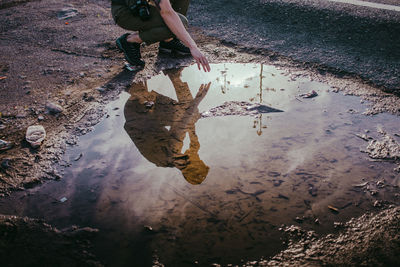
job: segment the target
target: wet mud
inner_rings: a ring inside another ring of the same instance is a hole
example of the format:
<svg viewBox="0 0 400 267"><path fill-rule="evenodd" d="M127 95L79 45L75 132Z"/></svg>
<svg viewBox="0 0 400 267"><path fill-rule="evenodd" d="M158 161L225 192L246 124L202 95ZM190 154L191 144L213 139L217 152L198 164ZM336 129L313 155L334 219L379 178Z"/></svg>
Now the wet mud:
<svg viewBox="0 0 400 267"><path fill-rule="evenodd" d="M377 211L391 204L399 205L399 176L395 170L398 158L376 162L362 151L368 144L358 136L366 133L374 139L380 138L377 126L397 140L399 117L388 114L369 116L361 114L370 107L357 97L338 94L332 86L302 77L293 78L287 71L267 64L212 64L212 73L199 73L194 65L185 68L168 70L145 81L132 84L116 101L110 103L105 110L105 118L89 133L81 137L76 146L69 148L63 159L68 163L62 180L14 194L0 201L0 211L5 214L42 218L59 228L75 225L88 226L100 229L93 246L102 264L114 266L147 266L157 262L170 266L208 266L212 264L236 264L272 257L288 246L289 233L281 230L293 224L322 236L339 231L338 225L369 211ZM313 90L318 94L313 99L300 96ZM223 110L221 114L206 117L214 110Z"/></svg>
<svg viewBox="0 0 400 267"><path fill-rule="evenodd" d="M0 215L0 257L2 260L2 266L98 266L103 266L96 258L93 254L93 247L90 240L94 238L98 230L89 227L81 228L74 226L61 230L59 230L40 220L23 217Z"/></svg>

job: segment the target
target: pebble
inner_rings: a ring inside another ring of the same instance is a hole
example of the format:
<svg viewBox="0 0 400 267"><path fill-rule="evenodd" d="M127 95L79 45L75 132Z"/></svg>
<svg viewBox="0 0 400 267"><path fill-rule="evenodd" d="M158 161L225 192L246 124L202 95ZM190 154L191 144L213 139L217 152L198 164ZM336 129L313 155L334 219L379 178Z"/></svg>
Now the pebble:
<svg viewBox="0 0 400 267"><path fill-rule="evenodd" d="M315 90L314 90L313 90L309 91L310 92L303 94L298 95L303 98L313 98L319 95L318 94Z"/></svg>
<svg viewBox="0 0 400 267"><path fill-rule="evenodd" d="M40 115L39 117L38 115L38 120L40 121L44 120L44 117Z"/></svg>
<svg viewBox="0 0 400 267"><path fill-rule="evenodd" d="M14 143L10 142L0 139L0 151L4 151L9 149L13 147Z"/></svg>
<svg viewBox="0 0 400 267"><path fill-rule="evenodd" d="M51 113L55 114L63 112L63 108L59 105L52 102L47 102L45 106L46 109Z"/></svg>
<svg viewBox="0 0 400 267"><path fill-rule="evenodd" d="M105 88L101 87L97 87L96 90L100 92L104 92L107 90Z"/></svg>
<svg viewBox="0 0 400 267"><path fill-rule="evenodd" d="M43 126L41 125L34 125L28 127L26 133L26 141L30 143L33 148L35 148L39 147L45 138L46 136L46 132Z"/></svg>

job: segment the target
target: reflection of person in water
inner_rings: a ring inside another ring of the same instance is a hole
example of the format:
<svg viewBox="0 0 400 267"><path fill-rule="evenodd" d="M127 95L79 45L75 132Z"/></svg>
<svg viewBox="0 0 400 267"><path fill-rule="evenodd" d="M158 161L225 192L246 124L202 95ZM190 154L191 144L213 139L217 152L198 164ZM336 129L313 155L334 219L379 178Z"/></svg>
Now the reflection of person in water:
<svg viewBox="0 0 400 267"><path fill-rule="evenodd" d="M200 184L207 176L209 168L200 158L198 154L200 146L195 130L195 124L200 117L198 106L207 93L211 83L201 86L195 98L193 98L187 84L181 81L180 76L180 70L174 70L167 73L172 82L175 89L178 100L177 101L153 91L148 92L147 83L138 83L132 86L130 90L131 97L126 103L124 111L126 122L124 127L127 132L143 156L150 161L160 167L175 167L180 170L187 181L192 184ZM188 132L190 142L190 146L186 151L182 153L183 141Z"/></svg>

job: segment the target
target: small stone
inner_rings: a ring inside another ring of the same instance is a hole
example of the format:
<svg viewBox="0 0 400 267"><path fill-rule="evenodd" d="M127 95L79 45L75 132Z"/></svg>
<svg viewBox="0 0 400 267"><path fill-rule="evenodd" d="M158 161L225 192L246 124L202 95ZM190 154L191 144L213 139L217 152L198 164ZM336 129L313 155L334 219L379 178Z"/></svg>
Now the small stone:
<svg viewBox="0 0 400 267"><path fill-rule="evenodd" d="M106 89L102 87L97 87L96 90L100 92L101 92L101 93L106 91Z"/></svg>
<svg viewBox="0 0 400 267"><path fill-rule="evenodd" d="M28 127L26 133L26 141L30 143L33 148L35 148L39 147L45 138L46 136L46 132L43 126L41 125L34 125Z"/></svg>
<svg viewBox="0 0 400 267"><path fill-rule="evenodd" d="M86 75L84 72L80 72L79 75L81 77L85 77Z"/></svg>
<svg viewBox="0 0 400 267"><path fill-rule="evenodd" d="M63 203L67 201L67 199L68 198L64 197L60 199L60 202Z"/></svg>
<svg viewBox="0 0 400 267"><path fill-rule="evenodd" d="M375 207L381 207L382 205L381 201L377 200L373 203L374 208Z"/></svg>
<svg viewBox="0 0 400 267"><path fill-rule="evenodd" d="M38 121L43 121L44 119L45 118L41 115L39 116L38 117Z"/></svg>
<svg viewBox="0 0 400 267"><path fill-rule="evenodd" d="M59 105L52 102L47 102L45 106L45 107L48 111L49 112L55 114L57 114L63 112L63 108Z"/></svg>
<svg viewBox="0 0 400 267"><path fill-rule="evenodd" d="M310 92L303 94L298 95L303 98L313 98L319 95L318 94L315 90L314 90L313 90L309 91Z"/></svg>
<svg viewBox="0 0 400 267"><path fill-rule="evenodd" d="M0 151L4 151L12 148L14 144L13 142L10 142L0 139Z"/></svg>
<svg viewBox="0 0 400 267"><path fill-rule="evenodd" d="M27 114L25 113L18 113L16 116L16 118L26 118L27 116Z"/></svg>
<svg viewBox="0 0 400 267"><path fill-rule="evenodd" d="M147 225L143 227L146 228L144 229L150 232L154 230L153 229L151 226Z"/></svg>

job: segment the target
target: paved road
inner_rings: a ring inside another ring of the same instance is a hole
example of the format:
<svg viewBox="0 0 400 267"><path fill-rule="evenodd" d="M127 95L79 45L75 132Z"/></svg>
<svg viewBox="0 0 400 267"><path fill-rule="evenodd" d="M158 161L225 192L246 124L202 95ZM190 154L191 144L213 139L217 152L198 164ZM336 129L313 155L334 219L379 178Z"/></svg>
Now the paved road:
<svg viewBox="0 0 400 267"><path fill-rule="evenodd" d="M189 15L192 25L203 27L209 34L225 40L251 47L262 47L304 62L314 62L358 75L390 90L400 94L400 11L388 10L386 7L395 9L400 6L400 0L372 0L376 3L384 4L386 9L362 6L363 2L369 5L373 1L349 0L352 4L336 2L344 0L204 0L192 1Z"/></svg>

